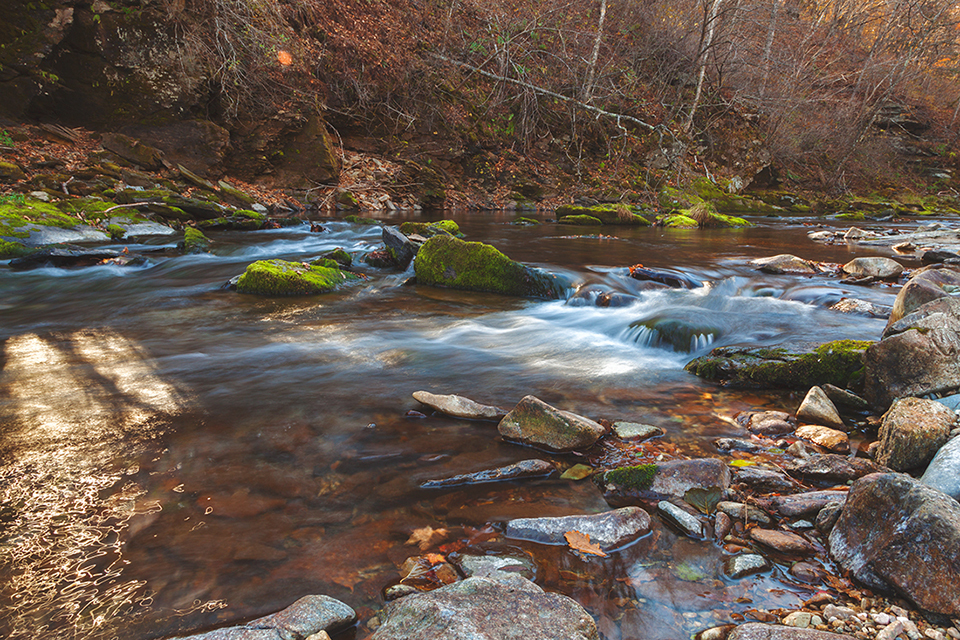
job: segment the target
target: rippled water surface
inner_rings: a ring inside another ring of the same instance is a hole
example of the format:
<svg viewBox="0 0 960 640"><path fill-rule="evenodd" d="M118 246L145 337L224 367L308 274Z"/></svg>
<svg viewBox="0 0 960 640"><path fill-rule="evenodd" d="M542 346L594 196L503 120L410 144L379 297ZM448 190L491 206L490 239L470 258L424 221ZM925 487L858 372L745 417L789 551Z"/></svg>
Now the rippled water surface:
<svg viewBox="0 0 960 640"><path fill-rule="evenodd" d="M155 638L250 618L282 608L306 593L327 593L355 607L365 619L381 604L381 589L397 579L397 565L417 550L404 544L412 529L428 525L468 533L513 517L597 512L608 508L593 483L544 480L425 493L420 482L548 455L501 441L493 424L404 414L421 408L409 395L418 389L457 394L509 408L527 393L589 417L656 423L687 455L718 455L710 440L734 432L719 416L754 406L793 407L797 398L724 390L699 381L682 370L688 359L716 345L879 337L884 321L835 313L825 308L845 295L891 305L895 288L849 288L832 279L761 275L747 265L751 258L787 252L818 260L843 263L856 255L850 248L815 246L799 223L779 222L736 232L603 228L603 236L580 236L574 226L513 227L502 214L471 214L457 217L469 239L490 242L512 257L566 277L573 285L565 301L539 301L404 285L407 276L369 270L365 284L339 293L301 299L264 299L221 290L219 286L257 258L308 260L337 245L357 255L380 245L380 229L330 221L322 234L307 227L214 235L214 255L176 257L156 252L146 267L14 272L0 264L0 347L0 634L10 638ZM722 577L719 548L660 531L605 559L582 560L561 548L516 542L536 558L540 584L576 597L598 620L607 638L676 638L750 608L794 604L810 593L785 578L782 568L736 582ZM667 317L709 326L715 333L692 342L694 354L654 345L635 322ZM706 286L689 290L647 290L625 267L639 263L701 280ZM595 307L596 295L610 291L638 296L628 307Z"/></svg>

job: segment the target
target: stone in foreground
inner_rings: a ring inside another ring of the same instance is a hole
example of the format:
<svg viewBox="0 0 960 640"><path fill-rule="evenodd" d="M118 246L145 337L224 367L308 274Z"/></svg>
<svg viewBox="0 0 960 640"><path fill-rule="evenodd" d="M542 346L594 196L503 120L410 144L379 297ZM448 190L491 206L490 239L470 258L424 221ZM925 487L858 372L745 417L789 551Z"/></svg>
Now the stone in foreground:
<svg viewBox="0 0 960 640"><path fill-rule="evenodd" d="M594 619L570 597L554 593L546 593L537 585L517 575L497 579L474 577L425 593L413 594L387 604L380 615L381 623L370 640L554 640L558 638L573 640L599 640Z"/></svg>
<svg viewBox="0 0 960 640"><path fill-rule="evenodd" d="M730 633L727 640L853 640L853 636L839 634L811 629L805 629L787 626L758 623L747 623L739 626Z"/></svg>
<svg viewBox="0 0 960 640"><path fill-rule="evenodd" d="M960 505L950 497L904 474L887 473L867 475L853 485L840 517L829 536L830 553L843 569L871 588L893 592L910 600L920 608L936 613L954 616L960 615Z"/></svg>
<svg viewBox="0 0 960 640"><path fill-rule="evenodd" d="M797 411L797 419L808 424L821 425L840 430L847 430L839 415L836 407L823 389L818 386L812 386L808 392Z"/></svg>
<svg viewBox="0 0 960 640"><path fill-rule="evenodd" d="M360 276L327 266L309 265L279 260L268 260L253 262L238 279L236 284L237 292L269 296L284 296L311 295L333 291L340 287L360 280Z"/></svg>
<svg viewBox="0 0 960 640"><path fill-rule="evenodd" d="M171 640L280 640L301 639L325 631L335 632L353 623L356 619L356 614L351 607L331 597L320 595L309 595L301 598L284 610L249 622L243 625L221 629L201 634L177 638Z"/></svg>
<svg viewBox="0 0 960 640"><path fill-rule="evenodd" d="M453 394L447 395L435 394L425 391L416 391L411 395L419 402L430 407L435 410L450 416L467 419L484 420L500 420L508 413L498 407L480 404L470 399Z"/></svg>
<svg viewBox="0 0 960 640"><path fill-rule="evenodd" d="M647 533L651 526L651 520L646 511L637 507L626 507L600 514L516 519L507 522L505 533L505 537L549 544L567 544L564 534L570 531L577 531L590 536L590 540L606 551L617 548Z"/></svg>
<svg viewBox="0 0 960 640"><path fill-rule="evenodd" d="M879 433L879 446L875 456L875 460L895 471L904 471L918 467L930 461L947 441L951 430L956 422L957 417L954 411L935 401L912 397L897 399L884 416Z"/></svg>
<svg viewBox="0 0 960 640"><path fill-rule="evenodd" d="M796 429L796 436L802 439L809 441L830 451L837 453L845 453L850 450L849 439L845 432L818 425L806 425Z"/></svg>
<svg viewBox="0 0 960 640"><path fill-rule="evenodd" d="M447 235L439 235L430 239L420 248L415 261L415 271L418 284L465 290L535 298L558 299L565 288L556 277L512 260L492 246L477 242L466 242Z"/></svg>
<svg viewBox="0 0 960 640"><path fill-rule="evenodd" d="M923 483L947 494L960 502L960 437L955 437L946 443L937 453L920 479Z"/></svg>
<svg viewBox="0 0 960 640"><path fill-rule="evenodd" d="M525 396L501 421L498 426L499 433L506 438L535 446L543 447L556 451L567 451L589 448L607 431L603 426L587 418L555 408L533 396Z"/></svg>
<svg viewBox="0 0 960 640"><path fill-rule="evenodd" d="M647 464L611 469L595 477L604 492L604 498L610 505L619 506L652 499L671 499L682 500L687 491L694 488L705 489L715 487L723 491L729 488L731 477L730 470L726 463L714 457L688 460L676 460L653 464Z"/></svg>

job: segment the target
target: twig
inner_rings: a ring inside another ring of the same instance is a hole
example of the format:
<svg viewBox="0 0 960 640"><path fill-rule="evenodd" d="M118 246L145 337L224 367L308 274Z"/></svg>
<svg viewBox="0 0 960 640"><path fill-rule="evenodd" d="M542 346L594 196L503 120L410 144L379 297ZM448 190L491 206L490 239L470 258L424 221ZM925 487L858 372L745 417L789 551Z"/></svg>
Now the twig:
<svg viewBox="0 0 960 640"><path fill-rule="evenodd" d="M108 213L116 209L122 208L144 206L144 205L167 206L163 203L159 202L136 202L138 203L123 204L117 205L110 207L103 212Z"/></svg>

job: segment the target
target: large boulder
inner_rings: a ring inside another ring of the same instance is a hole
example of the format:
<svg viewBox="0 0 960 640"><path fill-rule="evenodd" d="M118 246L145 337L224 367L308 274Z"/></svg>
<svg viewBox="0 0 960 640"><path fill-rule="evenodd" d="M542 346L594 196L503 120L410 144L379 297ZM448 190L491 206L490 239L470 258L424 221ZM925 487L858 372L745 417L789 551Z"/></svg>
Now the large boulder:
<svg viewBox="0 0 960 640"><path fill-rule="evenodd" d="M592 206L562 205L557 208L555 213L558 221L563 222L562 218L579 217L587 217L595 219L601 224L614 225L649 226L650 222L641 216L633 212L630 207L620 204L604 204Z"/></svg>
<svg viewBox="0 0 960 640"><path fill-rule="evenodd" d="M477 242L466 242L450 236L438 235L428 240L420 249L415 262L415 271L418 284L537 298L558 299L565 288L556 277L512 260L492 246Z"/></svg>
<svg viewBox="0 0 960 640"><path fill-rule="evenodd" d="M868 347L865 357L866 367L864 394L869 401L879 407L887 407L895 398L955 392L960 386L960 299L953 297L941 297L920 306L885 329L883 340Z"/></svg>
<svg viewBox="0 0 960 640"><path fill-rule="evenodd" d="M359 281L361 276L334 268L333 261L328 261L326 266L310 265L279 260L268 260L252 263L236 281L236 290L241 293L274 296L311 295L333 291L345 285Z"/></svg>
<svg viewBox="0 0 960 640"><path fill-rule="evenodd" d="M557 409L533 396L526 396L499 422L498 429L500 434L506 438L535 446L547 448L556 451L568 451L589 448L607 431L603 426L589 419L570 412Z"/></svg>
<svg viewBox="0 0 960 640"><path fill-rule="evenodd" d="M888 326L916 310L923 305L939 298L956 293L960 288L960 272L944 268L937 269L927 269L916 274L906 283L897 296L888 322Z"/></svg>
<svg viewBox="0 0 960 640"><path fill-rule="evenodd" d="M954 616L960 615L960 505L950 497L904 474L871 474L853 484L842 512L829 537L830 553L843 569L871 588L893 592L910 600L920 608L936 613Z"/></svg>
<svg viewBox="0 0 960 640"><path fill-rule="evenodd" d="M960 501L960 437L955 437L947 442L936 454L921 478L921 482L938 490Z"/></svg>
<svg viewBox="0 0 960 640"><path fill-rule="evenodd" d="M841 387L847 387L857 383L863 374L863 362L864 352L871 343L867 341L839 340L812 347L743 348L737 347L717 347L708 354L697 358L686 364L686 370L700 377L734 387L745 388L773 388L808 389L815 385L831 384Z"/></svg>
<svg viewBox="0 0 960 640"><path fill-rule="evenodd" d="M898 278L903 272L903 266L894 260L884 257L859 257L843 265L841 269L845 274L856 277L865 278L873 278L885 280L893 280Z"/></svg>
<svg viewBox="0 0 960 640"><path fill-rule="evenodd" d="M896 400L884 415L882 425L879 432L879 445L876 452L875 460L895 471L904 471L919 467L932 459L937 452L947 441L957 418L956 413L945 406L932 400L909 397Z"/></svg>
<svg viewBox="0 0 960 640"><path fill-rule="evenodd" d="M507 522L505 533L507 538L525 540L548 544L566 544L565 534L573 530L590 536L591 541L605 550L615 549L649 532L651 527L651 520L647 512L638 507L625 507L616 510L598 514L569 516L513 519Z"/></svg>
<svg viewBox="0 0 960 640"><path fill-rule="evenodd" d="M284 610L249 622L245 624L171 640L301 640L324 631L336 632L356 621L356 614L351 607L331 597L319 595L309 595L301 598Z"/></svg>
<svg viewBox="0 0 960 640"><path fill-rule="evenodd" d="M380 614L381 623L370 640L526 640L552 640L559 638L574 640L597 640L599 636L593 619L578 603L564 595L545 592L534 583L518 575L499 578L472 577L429 592L410 595L388 603Z"/></svg>

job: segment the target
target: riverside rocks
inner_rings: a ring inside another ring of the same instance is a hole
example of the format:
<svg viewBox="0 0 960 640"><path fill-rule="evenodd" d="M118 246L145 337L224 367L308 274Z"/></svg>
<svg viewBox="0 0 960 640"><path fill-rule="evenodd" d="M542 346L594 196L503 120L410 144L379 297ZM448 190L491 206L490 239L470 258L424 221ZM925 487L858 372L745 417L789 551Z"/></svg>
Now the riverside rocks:
<svg viewBox="0 0 960 640"><path fill-rule="evenodd" d="M903 287L897 296L888 322L888 326L913 312L926 303L956 292L960 286L960 272L950 269L938 268L940 269L927 269L916 274Z"/></svg>
<svg viewBox="0 0 960 640"><path fill-rule="evenodd" d="M652 499L683 499L685 493L692 488L707 488L716 487L724 491L730 486L730 469L722 460L711 458L689 460L676 460L653 464L648 464L612 469L594 477L604 492L604 498L609 504L616 505L630 504L640 501Z"/></svg>
<svg viewBox="0 0 960 640"><path fill-rule="evenodd" d="M875 456L875 460L895 471L903 471L921 466L931 460L937 452L946 442L957 418L956 413L943 405L934 401L917 398L902 398L895 401L883 417L883 422L879 434L879 444Z"/></svg>
<svg viewBox="0 0 960 640"><path fill-rule="evenodd" d="M909 599L921 608L937 613L955 616L960 615L960 504L945 494L903 474L887 473L869 475L854 483L840 517L829 536L830 553L843 569L851 572L857 579L873 588L895 592Z"/></svg>
<svg viewBox="0 0 960 640"><path fill-rule="evenodd" d="M798 628L790 626L774 625L759 623L746 623L735 628L726 639L729 640L852 640L853 636L843 635L818 630Z"/></svg>
<svg viewBox="0 0 960 640"><path fill-rule="evenodd" d="M515 519L506 522L505 537L548 544L566 544L564 534L570 531L577 531L590 536L591 542L597 544L605 551L617 548L649 532L652 522L646 511L637 507L625 507L603 513L591 515Z"/></svg>
<svg viewBox="0 0 960 640"><path fill-rule="evenodd" d="M545 592L537 585L517 575L497 579L474 577L425 593L413 594L387 604L381 615L381 623L370 640L526 640L553 640L560 638L575 640L597 640L599 636L593 618L577 603L567 596Z"/></svg>
<svg viewBox="0 0 960 640"><path fill-rule="evenodd" d="M844 453L848 452L850 448L848 436L844 432L817 425L808 425L797 428L796 432L796 436L809 441L830 451L837 453Z"/></svg>
<svg viewBox="0 0 960 640"><path fill-rule="evenodd" d="M791 459L784 462L783 468L788 474L806 481L819 482L845 482L859 478L868 474L886 471L884 467L866 459L849 457L836 454L825 454L823 455L815 455L805 459Z"/></svg>
<svg viewBox="0 0 960 640"><path fill-rule="evenodd" d="M470 399L453 394L445 395L434 394L426 391L416 391L411 395L419 402L430 407L435 410L450 416L467 419L484 420L500 420L508 413L498 407L480 404Z"/></svg>
<svg viewBox="0 0 960 640"><path fill-rule="evenodd" d="M525 297L558 299L565 288L557 277L513 261L492 246L477 242L466 242L447 235L438 235L428 240L419 250L415 264L415 271L418 284Z"/></svg>
<svg viewBox="0 0 960 640"><path fill-rule="evenodd" d="M282 296L309 295L330 292L344 285L359 281L361 276L335 268L333 261L329 261L327 266L288 262L281 260L268 260L251 263L236 282L237 292L269 296Z"/></svg>
<svg viewBox="0 0 960 640"><path fill-rule="evenodd" d="M750 264L756 269L766 273L777 274L789 274L810 275L815 274L820 272L819 267L813 262L788 254L781 254L775 256L753 260Z"/></svg>
<svg viewBox="0 0 960 640"><path fill-rule="evenodd" d="M326 631L335 632L353 623L357 615L351 607L331 597L320 595L309 595L301 598L284 610L249 622L243 625L215 630L207 633L172 639L173 640L304 640L308 637Z"/></svg>
<svg viewBox="0 0 960 640"><path fill-rule="evenodd" d="M845 426L834 404L823 390L818 386L812 386L808 392L797 411L797 419L810 424L821 425L845 431Z"/></svg>
<svg viewBox="0 0 960 640"><path fill-rule="evenodd" d="M499 422L498 429L501 435L512 440L557 451L565 451L583 449L591 446L607 431L603 426L587 418L555 408L533 396L526 396Z"/></svg>
<svg viewBox="0 0 960 640"><path fill-rule="evenodd" d="M903 266L894 260L884 257L864 257L856 258L840 268L845 274L857 277L866 277L884 280L895 280L903 273Z"/></svg>
<svg viewBox="0 0 960 640"><path fill-rule="evenodd" d="M960 501L960 437L955 437L949 441L938 451L920 479L921 482L950 496L956 500Z"/></svg>
<svg viewBox="0 0 960 640"><path fill-rule="evenodd" d="M552 474L557 470L551 463L537 459L531 459L502 467L425 482L420 485L423 489L433 489L465 485L472 485L534 477L544 477Z"/></svg>

